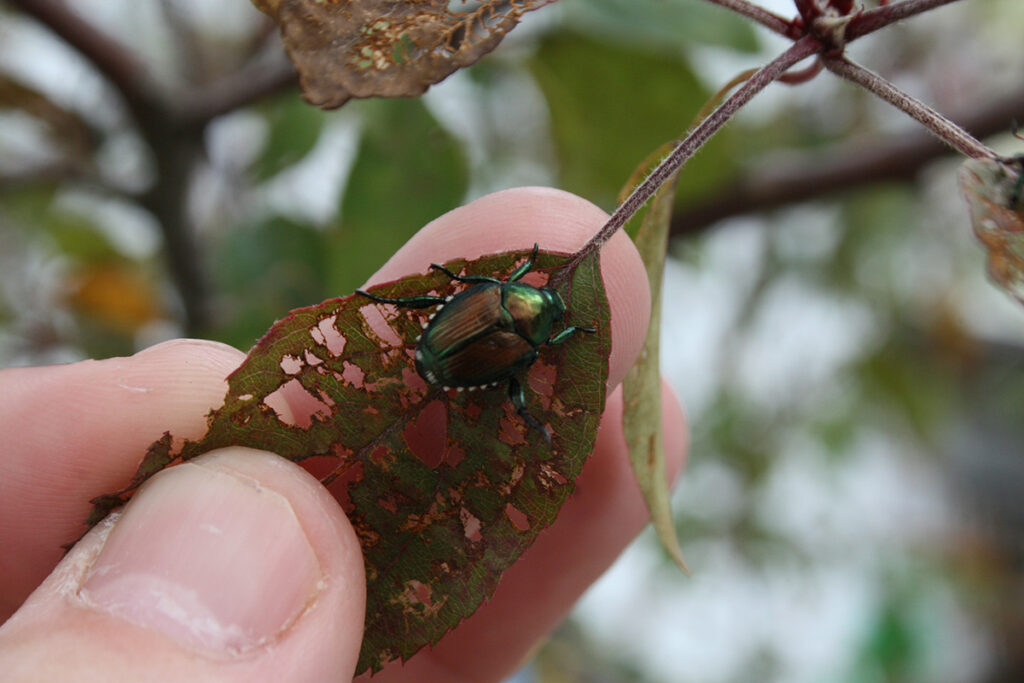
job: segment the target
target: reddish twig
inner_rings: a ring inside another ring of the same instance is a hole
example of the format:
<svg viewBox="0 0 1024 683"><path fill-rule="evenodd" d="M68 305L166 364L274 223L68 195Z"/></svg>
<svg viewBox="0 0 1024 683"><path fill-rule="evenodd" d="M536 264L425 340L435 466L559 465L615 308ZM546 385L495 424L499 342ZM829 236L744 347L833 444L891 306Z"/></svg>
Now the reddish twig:
<svg viewBox="0 0 1024 683"><path fill-rule="evenodd" d="M845 79L858 84L912 117L945 142L967 156L973 158L987 158L994 159L997 155L990 149L953 122L927 105L901 90L889 81L843 57L838 58L824 58L823 63L827 69Z"/></svg>
<svg viewBox="0 0 1024 683"><path fill-rule="evenodd" d="M777 208L802 201L885 182L911 181L930 163L951 153L950 148L932 134L916 128L908 132L867 140L858 140L816 151L785 155L773 154L749 166L749 170L732 179L720 190L676 212L672 218L671 235L678 236L697 234L714 223L734 216ZM1007 131L1007 122L1024 110L1024 88L985 106L981 111L974 105L957 110L951 118L962 122L964 127L980 138Z"/></svg>
<svg viewBox="0 0 1024 683"><path fill-rule="evenodd" d="M861 83L927 126L951 145L971 156L995 156L990 150L947 119L880 78L851 64L841 56L846 43L897 21L957 0L906 0L901 3L883 6L867 12L858 12L842 17L820 16L813 26L801 28L807 33L785 52L758 72L691 132L673 151L616 209L601 230L578 251L566 272L588 255L597 250L642 207L667 180L742 106L769 83L780 78L787 69L808 56L818 54L826 66L838 74ZM736 11L749 12L756 7L745 0L708 0ZM786 22L788 29L798 28L798 24ZM813 64L805 73L813 75ZM797 5L803 9L809 5L805 2ZM785 64L781 71L777 69L779 64Z"/></svg>
<svg viewBox="0 0 1024 683"><path fill-rule="evenodd" d="M784 36L792 37L792 25L788 20L746 0L707 0L707 2L723 7L753 20L772 31Z"/></svg>
<svg viewBox="0 0 1024 683"><path fill-rule="evenodd" d="M813 36L806 36L759 70L708 116L696 126L652 172L633 191L616 209L602 228L576 254L573 259L561 273L567 275L572 272L575 266L590 254L596 251L644 205L663 184L743 106L758 93L778 78L797 62L820 51L823 45Z"/></svg>
<svg viewBox="0 0 1024 683"><path fill-rule="evenodd" d="M846 40L851 41L880 29L903 19L958 1L959 0L904 0L868 10L853 16L846 30Z"/></svg>

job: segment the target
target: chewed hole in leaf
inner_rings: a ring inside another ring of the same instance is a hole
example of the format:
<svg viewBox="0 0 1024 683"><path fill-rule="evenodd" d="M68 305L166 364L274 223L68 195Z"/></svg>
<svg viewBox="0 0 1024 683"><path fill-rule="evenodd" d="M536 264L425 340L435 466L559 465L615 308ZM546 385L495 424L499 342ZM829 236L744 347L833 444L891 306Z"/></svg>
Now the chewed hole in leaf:
<svg viewBox="0 0 1024 683"><path fill-rule="evenodd" d="M394 604L402 605L403 611L418 618L428 617L437 613L447 600L435 601L432 596L432 590L429 585L417 580L411 580L405 583L405 590L393 600Z"/></svg>
<svg viewBox="0 0 1024 683"><path fill-rule="evenodd" d="M433 469L439 466L445 460L447 439L447 413L444 402L440 400L435 400L428 403L419 413L416 418L408 423L403 431L403 438L411 453L421 461L426 467Z"/></svg>
<svg viewBox="0 0 1024 683"><path fill-rule="evenodd" d="M331 406L321 398L313 395L304 387L298 379L292 379L267 396L264 400L265 404L273 410L281 423L292 427L307 428L316 420L327 420L333 412Z"/></svg>
<svg viewBox="0 0 1024 683"><path fill-rule="evenodd" d="M523 277L520 281L524 283L538 288L546 286L550 278L550 274L549 273L537 270L532 270Z"/></svg>
<svg viewBox="0 0 1024 683"><path fill-rule="evenodd" d="M350 512L353 508L353 504L351 500L350 491L352 487L363 479L364 473L364 464L358 461L353 461L351 465L341 470L337 477L328 487L328 489L346 512ZM337 461L331 462L332 468L337 465Z"/></svg>
<svg viewBox="0 0 1024 683"><path fill-rule="evenodd" d="M522 423L522 419L510 404L506 409L506 413L499 421L500 431L497 438L503 443L512 446L526 444L525 429Z"/></svg>
<svg viewBox="0 0 1024 683"><path fill-rule="evenodd" d="M402 369L402 378L405 385L409 387L412 391L422 393L426 391L428 387L427 383L422 378L415 370L412 366Z"/></svg>
<svg viewBox="0 0 1024 683"><path fill-rule="evenodd" d="M482 539L481 528L482 524L480 520L464 507L459 510L461 524L463 525L464 535L467 540L474 542L478 542Z"/></svg>
<svg viewBox="0 0 1024 683"><path fill-rule="evenodd" d="M315 326L310 329L310 335L317 344L326 348L331 355L335 357L339 356L343 353L346 343L345 337L340 333L336 327L336 316L330 316L320 320Z"/></svg>
<svg viewBox="0 0 1024 683"><path fill-rule="evenodd" d="M360 312L364 319L369 330L386 346L395 347L405 346L406 342L396 331L388 321L400 315L397 307L391 304L372 303L360 308Z"/></svg>
<svg viewBox="0 0 1024 683"><path fill-rule="evenodd" d="M541 489L545 491L550 492L562 487L568 483L568 479L556 470L548 463L543 463L538 467L537 482Z"/></svg>
<svg viewBox="0 0 1024 683"><path fill-rule="evenodd" d="M377 446L370 454L368 460L374 465L382 470L390 469L395 460L395 453L385 446Z"/></svg>
<svg viewBox="0 0 1024 683"><path fill-rule="evenodd" d="M539 360L534 364L528 376L528 383L530 388L533 393L540 401L544 410L549 410L551 399L555 392L554 386L558 376L557 367Z"/></svg>
<svg viewBox="0 0 1024 683"><path fill-rule="evenodd" d="M342 364L343 369L341 375L344 382L355 388L362 388L365 376L365 372L358 366L347 361Z"/></svg>
<svg viewBox="0 0 1024 683"><path fill-rule="evenodd" d="M444 463L450 467L453 468L457 467L465 457L466 453L459 445L449 443L444 458Z"/></svg>
<svg viewBox="0 0 1024 683"><path fill-rule="evenodd" d="M290 355L286 355L282 357L280 364L281 370L287 375L295 375L301 370L304 365L304 361L296 356Z"/></svg>
<svg viewBox="0 0 1024 683"><path fill-rule="evenodd" d="M505 508L505 513L514 528L522 532L528 531L530 528L530 522L528 516L523 512L511 504L507 504Z"/></svg>

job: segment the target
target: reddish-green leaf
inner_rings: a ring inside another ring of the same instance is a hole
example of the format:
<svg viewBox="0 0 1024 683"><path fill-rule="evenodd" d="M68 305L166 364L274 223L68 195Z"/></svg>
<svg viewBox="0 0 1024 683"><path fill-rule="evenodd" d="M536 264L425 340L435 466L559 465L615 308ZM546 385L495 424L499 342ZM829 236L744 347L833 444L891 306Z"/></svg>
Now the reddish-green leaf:
<svg viewBox="0 0 1024 683"><path fill-rule="evenodd" d="M969 159L962 164L959 173L959 181L970 210L971 221L975 233L988 252L988 272L997 283L1020 302L1024 304L1024 200L1022 196L1021 175L1024 171L1024 162L1017 160Z"/></svg>
<svg viewBox="0 0 1024 683"><path fill-rule="evenodd" d="M577 335L561 346L545 347L529 372L527 400L531 413L552 430L551 447L516 414L503 389L461 393L427 385L413 369L414 342L431 310L404 309L356 295L297 310L273 326L229 379L229 390L223 406L210 414L208 434L175 450L169 433L150 447L132 483L123 491L99 498L90 521L94 524L156 470L222 446L241 445L270 450L295 461L318 457L336 460L338 477L331 489L341 501L363 545L368 585L366 628L358 670L377 669L394 658L405 659L437 640L472 612L493 592L502 573L555 517L592 448L604 402L610 344L607 307L595 254L576 268L562 293L569 308L567 324L595 326L598 333ZM401 297L430 293L446 297L464 287L436 270L372 288L380 296ZM528 254L509 253L447 264L455 272L506 277ZM286 423L277 412L283 390L305 396L309 409ZM538 286L568 260L565 256L543 254L526 281Z"/></svg>

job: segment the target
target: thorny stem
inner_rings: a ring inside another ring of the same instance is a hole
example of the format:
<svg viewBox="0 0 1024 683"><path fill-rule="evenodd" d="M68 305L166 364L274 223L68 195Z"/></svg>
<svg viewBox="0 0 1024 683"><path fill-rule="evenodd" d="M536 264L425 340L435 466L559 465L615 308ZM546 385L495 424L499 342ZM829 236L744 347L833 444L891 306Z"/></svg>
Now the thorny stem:
<svg viewBox="0 0 1024 683"><path fill-rule="evenodd" d="M710 3L721 6L757 22L763 26L781 35L790 36L792 26L789 21L763 8L745 0L706 0Z"/></svg>
<svg viewBox="0 0 1024 683"><path fill-rule="evenodd" d="M955 123L927 105L899 89L889 81L843 57L822 59L825 67L837 75L860 85L912 117L945 142L968 157L996 159L998 155Z"/></svg>
<svg viewBox="0 0 1024 683"><path fill-rule="evenodd" d="M673 150L633 191L616 209L602 228L575 254L573 259L554 279L562 279L563 273L566 278L584 258L596 251L644 205L662 185L743 106L758 93L779 77L789 68L803 59L818 52L822 47L822 43L812 36L804 36L784 52L759 70L688 134Z"/></svg>

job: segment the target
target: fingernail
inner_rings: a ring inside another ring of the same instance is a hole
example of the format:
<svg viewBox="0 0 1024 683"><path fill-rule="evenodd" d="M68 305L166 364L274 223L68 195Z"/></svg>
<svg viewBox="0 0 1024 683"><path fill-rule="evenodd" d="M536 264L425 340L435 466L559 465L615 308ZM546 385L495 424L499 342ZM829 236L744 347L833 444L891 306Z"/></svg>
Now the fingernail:
<svg viewBox="0 0 1024 683"><path fill-rule="evenodd" d="M313 601L320 588L322 576L320 564L287 498L230 469L216 467L216 456L201 463L181 464L157 475L133 497L112 530L78 594L88 605L138 625L160 631L190 647L229 653L243 653L272 639L292 624Z"/></svg>

